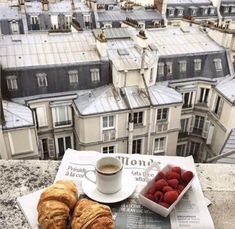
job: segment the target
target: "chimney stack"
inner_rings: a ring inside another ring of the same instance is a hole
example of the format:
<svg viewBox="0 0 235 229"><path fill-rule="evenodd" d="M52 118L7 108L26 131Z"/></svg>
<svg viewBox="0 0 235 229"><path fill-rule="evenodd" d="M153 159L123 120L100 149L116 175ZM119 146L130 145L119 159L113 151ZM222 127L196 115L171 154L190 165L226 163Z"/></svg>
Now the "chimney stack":
<svg viewBox="0 0 235 229"><path fill-rule="evenodd" d="M48 11L49 9L49 4L48 0L42 0L41 4L42 2L42 10L44 11Z"/></svg>

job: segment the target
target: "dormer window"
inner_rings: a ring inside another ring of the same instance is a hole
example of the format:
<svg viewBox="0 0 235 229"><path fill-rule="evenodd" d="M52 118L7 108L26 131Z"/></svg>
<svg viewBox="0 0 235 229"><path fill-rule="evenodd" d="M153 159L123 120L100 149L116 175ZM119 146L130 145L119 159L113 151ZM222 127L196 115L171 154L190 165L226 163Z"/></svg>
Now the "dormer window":
<svg viewBox="0 0 235 229"><path fill-rule="evenodd" d="M178 7L177 10L177 16L183 16L183 14L184 8L180 7Z"/></svg>
<svg viewBox="0 0 235 229"><path fill-rule="evenodd" d="M19 34L19 25L18 21L14 20L12 20L11 22L10 20L10 25L12 34Z"/></svg>
<svg viewBox="0 0 235 229"><path fill-rule="evenodd" d="M36 74L36 75L38 86L39 87L46 87L48 85L47 82L47 77L46 73L40 73Z"/></svg>
<svg viewBox="0 0 235 229"><path fill-rule="evenodd" d="M108 10L113 10L113 5L109 5L108 8Z"/></svg>
<svg viewBox="0 0 235 229"><path fill-rule="evenodd" d="M185 73L187 69L187 62L185 61L180 61L179 63L180 67L180 71L181 73Z"/></svg>
<svg viewBox="0 0 235 229"><path fill-rule="evenodd" d="M112 28L112 23L104 23L104 28Z"/></svg>
<svg viewBox="0 0 235 229"><path fill-rule="evenodd" d="M229 13L229 6L225 6L224 4L223 8L223 12L226 14Z"/></svg>
<svg viewBox="0 0 235 229"><path fill-rule="evenodd" d="M216 71L222 71L222 66L221 59L219 58L215 59L214 58L214 62Z"/></svg>
<svg viewBox="0 0 235 229"><path fill-rule="evenodd" d="M138 22L138 28L144 29L145 28L145 24L142 22Z"/></svg>
<svg viewBox="0 0 235 229"><path fill-rule="evenodd" d="M210 7L210 15L214 15L215 13L215 8L214 7Z"/></svg>
<svg viewBox="0 0 235 229"><path fill-rule="evenodd" d="M164 64L165 63L161 62L159 63L158 64L158 76L163 76L164 74Z"/></svg>
<svg viewBox="0 0 235 229"><path fill-rule="evenodd" d="M38 16L31 16L31 23L32 25L36 25L39 24Z"/></svg>
<svg viewBox="0 0 235 229"><path fill-rule="evenodd" d="M169 7L168 10L168 16L174 16L175 8Z"/></svg>
<svg viewBox="0 0 235 229"><path fill-rule="evenodd" d="M172 75L172 62L167 62L166 65L166 69L167 75Z"/></svg>
<svg viewBox="0 0 235 229"><path fill-rule="evenodd" d="M235 13L235 6L232 6L231 9L231 13Z"/></svg>
<svg viewBox="0 0 235 229"><path fill-rule="evenodd" d="M195 59L194 62L194 71L201 71L201 59Z"/></svg>
<svg viewBox="0 0 235 229"><path fill-rule="evenodd" d="M203 15L207 15L208 13L208 8L204 8L203 11Z"/></svg>
<svg viewBox="0 0 235 229"><path fill-rule="evenodd" d="M6 77L7 87L9 91L17 90L18 88L17 80L17 76L13 75L9 76Z"/></svg>
<svg viewBox="0 0 235 229"><path fill-rule="evenodd" d="M99 69L92 69L90 70L91 74L91 82L94 83L99 83L100 81L100 76Z"/></svg>
<svg viewBox="0 0 235 229"><path fill-rule="evenodd" d="M76 70L72 70L68 72L70 85L73 85L78 84L78 71Z"/></svg>
<svg viewBox="0 0 235 229"><path fill-rule="evenodd" d="M197 7L190 7L191 16L196 16L197 14Z"/></svg>

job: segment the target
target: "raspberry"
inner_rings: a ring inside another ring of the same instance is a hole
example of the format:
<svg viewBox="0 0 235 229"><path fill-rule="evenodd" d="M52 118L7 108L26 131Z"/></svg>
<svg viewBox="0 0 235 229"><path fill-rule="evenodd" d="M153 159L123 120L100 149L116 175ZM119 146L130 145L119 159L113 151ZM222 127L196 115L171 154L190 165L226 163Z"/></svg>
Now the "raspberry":
<svg viewBox="0 0 235 229"><path fill-rule="evenodd" d="M179 174L175 172L170 171L168 172L167 172L166 176L167 180L175 179L179 180L180 178L180 174Z"/></svg>
<svg viewBox="0 0 235 229"><path fill-rule="evenodd" d="M178 197L178 193L175 191L169 191L165 193L164 196L164 202L170 204L171 204L176 201Z"/></svg>
<svg viewBox="0 0 235 229"><path fill-rule="evenodd" d="M163 199L163 193L161 191L157 191L154 195L155 202L158 203L162 201Z"/></svg>
<svg viewBox="0 0 235 229"><path fill-rule="evenodd" d="M165 193L169 191L172 191L174 189L172 187L168 186L164 186L162 189L163 193Z"/></svg>
<svg viewBox="0 0 235 229"><path fill-rule="evenodd" d="M158 204L164 207L169 208L170 206L170 205L164 202L159 202Z"/></svg>
<svg viewBox="0 0 235 229"><path fill-rule="evenodd" d="M155 198L154 197L152 194L147 194L144 196L150 200L154 201Z"/></svg>
<svg viewBox="0 0 235 229"><path fill-rule="evenodd" d="M191 182L190 181L193 177L193 173L191 171L188 171L184 172L181 176L182 180L187 183Z"/></svg>
<svg viewBox="0 0 235 229"><path fill-rule="evenodd" d="M182 192L185 187L184 185L180 184L179 184L177 188L179 190Z"/></svg>
<svg viewBox="0 0 235 229"><path fill-rule="evenodd" d="M171 169L172 172L175 172L181 175L181 168L177 166L173 167Z"/></svg>
<svg viewBox="0 0 235 229"><path fill-rule="evenodd" d="M161 179L165 179L165 174L163 172L159 172L156 177L155 181L157 181Z"/></svg>
<svg viewBox="0 0 235 229"><path fill-rule="evenodd" d="M172 187L173 188L177 188L177 187L179 183L180 182L176 179L172 179L167 181L168 185Z"/></svg>
<svg viewBox="0 0 235 229"><path fill-rule="evenodd" d="M155 182L155 186L156 190L161 190L163 187L168 185L167 181L163 179L161 179Z"/></svg>
<svg viewBox="0 0 235 229"><path fill-rule="evenodd" d="M152 194L152 196L155 192L157 190L153 187L150 187L147 192L147 194Z"/></svg>

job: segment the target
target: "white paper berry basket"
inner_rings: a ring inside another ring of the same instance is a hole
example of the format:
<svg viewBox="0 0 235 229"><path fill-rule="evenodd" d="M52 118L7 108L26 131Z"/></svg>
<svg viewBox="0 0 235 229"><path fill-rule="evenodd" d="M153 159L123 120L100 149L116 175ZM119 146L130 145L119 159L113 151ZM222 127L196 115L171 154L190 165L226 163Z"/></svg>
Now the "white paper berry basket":
<svg viewBox="0 0 235 229"><path fill-rule="evenodd" d="M149 199L145 196L150 187L153 187L156 178L159 172L161 172L165 173L172 169L171 168L176 166L177 165L168 164L165 166L160 170L160 168L157 162L154 162L153 164L146 169L144 173L145 179L145 180L147 183L143 189L140 192L138 196L139 203L145 207L162 216L167 217L181 199L183 196L188 190L190 188L195 177L195 175L193 172L193 177L181 192L175 202L171 204L169 208L167 208ZM154 177L153 179L149 179L149 175L150 171L155 167L157 169L157 173ZM190 170L187 170L181 167L181 174Z"/></svg>

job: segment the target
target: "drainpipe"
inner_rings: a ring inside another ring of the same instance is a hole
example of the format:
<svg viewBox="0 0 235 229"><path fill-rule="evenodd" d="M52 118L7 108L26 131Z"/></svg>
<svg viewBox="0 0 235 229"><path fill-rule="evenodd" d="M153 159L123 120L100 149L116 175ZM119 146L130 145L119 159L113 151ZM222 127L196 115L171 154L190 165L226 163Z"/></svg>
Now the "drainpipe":
<svg viewBox="0 0 235 229"><path fill-rule="evenodd" d="M140 71L144 84L148 99L150 103L150 107L149 114L148 123L147 125L148 129L147 146L146 154L149 155L150 153L150 148L151 132L152 116L153 105L152 103L148 89L148 88L145 77L144 76L144 67L146 51L146 48L143 48L141 63L141 69Z"/></svg>

